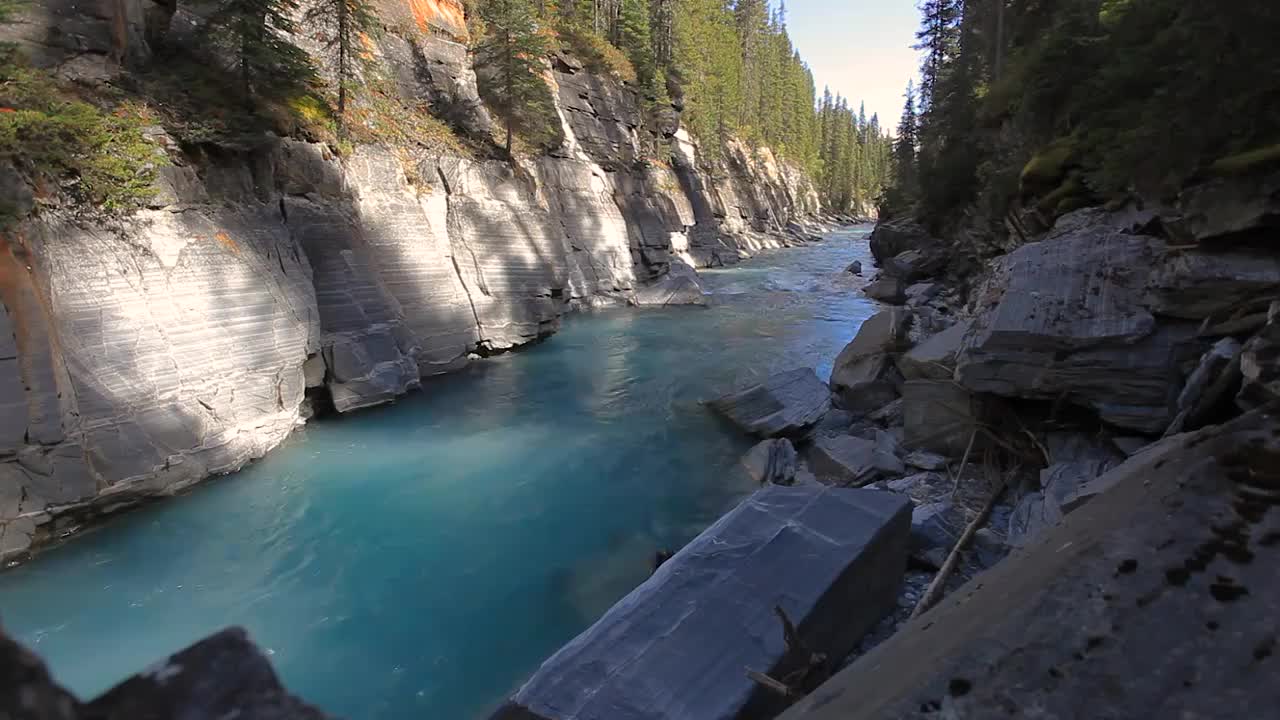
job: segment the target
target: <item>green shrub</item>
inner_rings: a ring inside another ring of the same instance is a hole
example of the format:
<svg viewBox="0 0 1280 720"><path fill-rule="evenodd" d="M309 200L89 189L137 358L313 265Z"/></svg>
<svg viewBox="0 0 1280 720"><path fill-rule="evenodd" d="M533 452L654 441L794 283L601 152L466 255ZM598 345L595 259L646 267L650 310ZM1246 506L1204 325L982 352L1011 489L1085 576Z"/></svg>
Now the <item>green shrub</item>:
<svg viewBox="0 0 1280 720"><path fill-rule="evenodd" d="M1276 144L1258 148L1221 158L1210 165L1210 172L1215 175L1222 176L1233 176L1246 175L1258 171L1276 168L1280 168L1280 144Z"/></svg>
<svg viewBox="0 0 1280 720"><path fill-rule="evenodd" d="M634 84L638 82L638 74L633 64L624 52L613 45L603 37L588 29L569 24L558 27L558 35L571 54L581 60L590 72L608 74L625 82Z"/></svg>
<svg viewBox="0 0 1280 720"><path fill-rule="evenodd" d="M149 195L157 167L168 162L166 155L143 136L142 128L155 124L155 119L146 106L124 102L109 112L71 96L48 74L25 67L11 58L0 70L0 156L55 177L84 199L109 211L124 210L135 206Z"/></svg>

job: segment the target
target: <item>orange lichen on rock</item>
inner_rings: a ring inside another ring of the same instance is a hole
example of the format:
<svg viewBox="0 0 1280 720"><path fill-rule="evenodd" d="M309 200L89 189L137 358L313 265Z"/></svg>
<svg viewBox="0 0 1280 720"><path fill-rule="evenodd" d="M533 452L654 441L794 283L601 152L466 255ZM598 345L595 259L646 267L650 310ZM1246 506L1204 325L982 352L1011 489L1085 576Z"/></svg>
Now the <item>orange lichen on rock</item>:
<svg viewBox="0 0 1280 720"><path fill-rule="evenodd" d="M458 41L465 41L468 35L463 6L456 0L406 0L418 26L423 32L435 34L444 33Z"/></svg>
<svg viewBox="0 0 1280 720"><path fill-rule="evenodd" d="M214 239L227 249L234 254L239 254L240 250L233 238L231 238L225 231L220 231L214 234Z"/></svg>

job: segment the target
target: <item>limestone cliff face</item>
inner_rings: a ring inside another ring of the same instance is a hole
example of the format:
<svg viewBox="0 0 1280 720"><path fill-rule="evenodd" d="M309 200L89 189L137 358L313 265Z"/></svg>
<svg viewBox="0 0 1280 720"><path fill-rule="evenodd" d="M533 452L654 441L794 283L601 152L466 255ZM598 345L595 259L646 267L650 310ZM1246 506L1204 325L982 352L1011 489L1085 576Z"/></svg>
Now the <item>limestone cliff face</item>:
<svg viewBox="0 0 1280 720"><path fill-rule="evenodd" d="M410 149L362 146L340 160L324 145L270 137L253 150L217 148L183 152L167 142L174 165L163 170L150 206L124 219L104 221L65 209L32 215L0 238L0 558L14 557L100 513L180 490L211 475L233 471L277 445L308 413L307 388L317 388L342 412L384 403L417 387L421 378L461 368L471 357L508 350L554 333L563 314L576 307L676 297L645 290L668 281L692 282L684 267L730 264L758 249L803 240L798 221L818 210L816 195L804 176L763 151L732 144L717 164L702 163L683 130L646 119L633 90L560 57L548 69L566 141L547 155L515 165ZM398 8L424 31L410 38L392 32L378 42L378 58L404 92L465 133L484 134L492 123L477 94L459 7L450 0L409 0ZM73 62L105 69L147 49L147 38L170 18L157 8L116 0L87 15L50 8L54 15L75 17L77 55L49 43L18 40L44 53L44 64L65 69ZM29 37L54 37L22 24Z"/></svg>

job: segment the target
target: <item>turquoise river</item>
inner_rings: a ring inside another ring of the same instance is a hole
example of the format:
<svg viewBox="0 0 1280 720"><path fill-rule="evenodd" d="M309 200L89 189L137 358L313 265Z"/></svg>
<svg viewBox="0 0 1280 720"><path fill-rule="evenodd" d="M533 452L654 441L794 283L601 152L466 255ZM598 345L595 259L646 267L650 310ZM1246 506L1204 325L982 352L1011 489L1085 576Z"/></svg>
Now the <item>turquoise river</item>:
<svg viewBox="0 0 1280 720"><path fill-rule="evenodd" d="M775 371L810 365L825 379L838 352L875 308L844 268L855 259L871 269L864 226L832 233L819 245L764 253L734 268L704 272L710 308L624 309L571 315L555 337L528 350L474 363L467 371L435 380L395 405L308 424L268 457L237 474L209 481L189 493L115 518L0 576L0 623L47 659L58 679L86 698L209 633L229 625L243 625L266 651L291 690L332 713L353 720L472 720L492 709L548 656L647 576L655 550L680 547L753 489L737 462L751 442L708 412L699 402Z"/></svg>

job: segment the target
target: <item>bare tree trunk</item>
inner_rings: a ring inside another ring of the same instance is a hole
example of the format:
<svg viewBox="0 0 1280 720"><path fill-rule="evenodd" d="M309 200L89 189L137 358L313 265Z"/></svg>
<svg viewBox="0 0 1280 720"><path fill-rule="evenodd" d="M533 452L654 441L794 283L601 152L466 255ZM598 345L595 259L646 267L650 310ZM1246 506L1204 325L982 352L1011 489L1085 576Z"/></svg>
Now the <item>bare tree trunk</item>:
<svg viewBox="0 0 1280 720"><path fill-rule="evenodd" d="M996 0L996 56L995 77L998 81L1004 73L1004 0Z"/></svg>
<svg viewBox="0 0 1280 720"><path fill-rule="evenodd" d="M350 71L348 67L348 61L350 36L348 0L338 0L338 42L339 48L338 71L338 111L337 124L339 137L344 137L347 93L347 87Z"/></svg>

